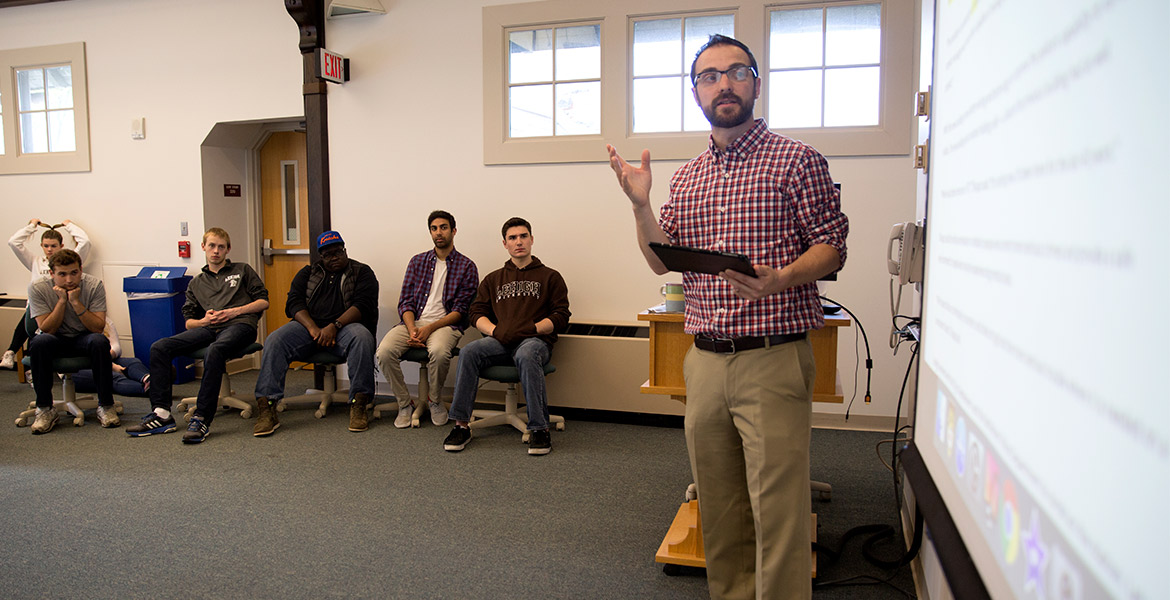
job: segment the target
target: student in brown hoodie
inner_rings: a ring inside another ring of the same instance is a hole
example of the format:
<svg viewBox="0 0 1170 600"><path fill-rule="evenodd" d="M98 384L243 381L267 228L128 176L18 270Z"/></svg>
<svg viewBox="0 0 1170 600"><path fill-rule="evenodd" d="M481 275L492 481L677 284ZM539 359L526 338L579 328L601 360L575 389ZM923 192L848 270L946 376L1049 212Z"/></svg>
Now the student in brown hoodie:
<svg viewBox="0 0 1170 600"><path fill-rule="evenodd" d="M567 287L561 275L531 254L533 239L530 222L514 216L502 226L503 244L511 256L503 267L487 275L480 284L469 312L469 320L485 337L468 344L461 350L450 416L456 425L444 441L444 449L453 452L461 451L471 439L470 419L478 387L478 374L482 367L510 361L518 368L527 408L530 435L529 455L547 455L551 450L546 392L543 366L548 363L558 333L567 327L570 315Z"/></svg>

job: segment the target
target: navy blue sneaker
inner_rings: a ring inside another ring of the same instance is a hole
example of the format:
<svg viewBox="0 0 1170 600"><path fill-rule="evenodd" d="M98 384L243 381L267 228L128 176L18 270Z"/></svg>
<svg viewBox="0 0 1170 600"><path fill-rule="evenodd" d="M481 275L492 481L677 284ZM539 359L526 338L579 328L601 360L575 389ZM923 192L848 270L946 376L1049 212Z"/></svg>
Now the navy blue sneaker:
<svg viewBox="0 0 1170 600"><path fill-rule="evenodd" d="M173 416L164 419L152 411L144 416L139 424L128 426L125 431L132 437L142 437L157 434L163 434L172 432L177 429L176 423Z"/></svg>
<svg viewBox="0 0 1170 600"><path fill-rule="evenodd" d="M209 430L208 426L204 422L202 417L197 416L193 416L190 421L187 430L183 435L182 442L186 444L197 444L203 442L207 437Z"/></svg>

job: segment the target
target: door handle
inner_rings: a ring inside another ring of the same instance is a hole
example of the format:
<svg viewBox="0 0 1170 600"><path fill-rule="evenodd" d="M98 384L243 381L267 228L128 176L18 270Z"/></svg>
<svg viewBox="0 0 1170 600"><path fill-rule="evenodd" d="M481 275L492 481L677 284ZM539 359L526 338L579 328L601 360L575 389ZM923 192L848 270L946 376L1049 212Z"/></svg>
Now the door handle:
<svg viewBox="0 0 1170 600"><path fill-rule="evenodd" d="M263 240L261 252L265 265L271 266L273 263L273 256L278 255L310 255L309 249L284 249L272 248L272 240L267 238Z"/></svg>

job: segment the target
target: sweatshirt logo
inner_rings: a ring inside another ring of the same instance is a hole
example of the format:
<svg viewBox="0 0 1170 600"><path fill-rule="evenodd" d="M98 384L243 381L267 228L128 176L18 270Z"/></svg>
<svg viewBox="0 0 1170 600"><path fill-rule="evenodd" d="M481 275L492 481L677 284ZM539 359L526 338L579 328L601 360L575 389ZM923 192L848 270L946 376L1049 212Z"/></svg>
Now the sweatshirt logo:
<svg viewBox="0 0 1170 600"><path fill-rule="evenodd" d="M241 274L231 274L225 278L226 283L227 283L229 288L234 288L238 286L241 279Z"/></svg>
<svg viewBox="0 0 1170 600"><path fill-rule="evenodd" d="M514 281L502 284L497 289L496 301L500 301L505 299L528 296L526 297L540 298L540 293L541 283L537 281Z"/></svg>

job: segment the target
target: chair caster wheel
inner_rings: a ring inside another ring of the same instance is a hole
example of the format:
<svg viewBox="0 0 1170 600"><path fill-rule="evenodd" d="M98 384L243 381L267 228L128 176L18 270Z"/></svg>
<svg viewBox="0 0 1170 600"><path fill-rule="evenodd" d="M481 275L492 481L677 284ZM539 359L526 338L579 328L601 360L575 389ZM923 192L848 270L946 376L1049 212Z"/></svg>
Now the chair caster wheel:
<svg viewBox="0 0 1170 600"><path fill-rule="evenodd" d="M420 426L420 420L418 419L412 419L411 422L411 428L419 428Z"/></svg>
<svg viewBox="0 0 1170 600"><path fill-rule="evenodd" d="M565 424L563 423L557 423L555 427L557 431L564 431L565 429Z"/></svg>
<svg viewBox="0 0 1170 600"><path fill-rule="evenodd" d="M17 427L23 427L28 426L28 422L27 418L21 417L21 418L16 418L15 423Z"/></svg>
<svg viewBox="0 0 1170 600"><path fill-rule="evenodd" d="M251 417L252 415L252 410L250 408L242 410L240 414L241 418L247 419Z"/></svg>
<svg viewBox="0 0 1170 600"><path fill-rule="evenodd" d="M522 443L528 444L530 440L530 433L526 432L522 435Z"/></svg>
<svg viewBox="0 0 1170 600"><path fill-rule="evenodd" d="M314 416L318 419L322 419L325 415L325 411L321 409L317 409L319 410L315 411Z"/></svg>
<svg viewBox="0 0 1170 600"><path fill-rule="evenodd" d="M80 427L84 425L84 416L79 415L73 419L73 422L76 427Z"/></svg>

